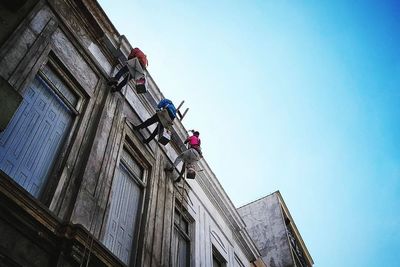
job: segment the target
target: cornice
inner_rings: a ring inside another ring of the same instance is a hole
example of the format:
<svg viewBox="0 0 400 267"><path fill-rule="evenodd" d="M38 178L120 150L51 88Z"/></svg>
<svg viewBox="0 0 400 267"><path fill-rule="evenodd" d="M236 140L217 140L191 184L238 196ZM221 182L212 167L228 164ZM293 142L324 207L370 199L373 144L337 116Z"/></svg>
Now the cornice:
<svg viewBox="0 0 400 267"><path fill-rule="evenodd" d="M19 220L19 224L30 225L42 240L37 242L47 241L53 243L51 240L57 240L57 248L65 252L76 261L80 263L82 260L86 259L90 250L91 260L95 259L106 266L126 266L117 258L98 240L81 225L73 224L59 220L51 211L36 199L31 196L3 172L0 169L0 197L10 204L2 209L7 209L7 212L16 218L25 218Z"/></svg>
<svg viewBox="0 0 400 267"><path fill-rule="evenodd" d="M251 261L261 257L256 247L246 231L244 223L230 199L205 160L203 159L199 164L204 171L204 175L198 175L198 183L214 205L220 212L231 227L235 237L242 249L246 252L246 255ZM100 39L108 34L108 36L111 40L115 49L120 49L114 46L120 41L122 44L121 49L128 51L131 46L127 39L119 34L117 30L97 1L77 0L67 0L67 2L79 15L80 20L84 23L85 28L89 29L93 36L98 40L99 44L102 44ZM149 73L148 74L150 89L150 93L155 101L159 100L164 97L161 91ZM184 139L187 132L185 128L181 122L177 122L175 126L176 130L174 132L178 135L180 139ZM108 54L111 54L104 45L101 47L106 50ZM178 142L178 146L182 148L181 142ZM54 1L48 0L49 3Z"/></svg>
<svg viewBox="0 0 400 267"><path fill-rule="evenodd" d="M247 258L251 261L253 261L261 257L259 252L253 241L250 237L245 228L245 224L230 199L214 174L205 160L201 160L199 164L204 171L196 177L196 180L205 193L207 195L214 206L220 213L231 229L235 239L239 245L243 250Z"/></svg>

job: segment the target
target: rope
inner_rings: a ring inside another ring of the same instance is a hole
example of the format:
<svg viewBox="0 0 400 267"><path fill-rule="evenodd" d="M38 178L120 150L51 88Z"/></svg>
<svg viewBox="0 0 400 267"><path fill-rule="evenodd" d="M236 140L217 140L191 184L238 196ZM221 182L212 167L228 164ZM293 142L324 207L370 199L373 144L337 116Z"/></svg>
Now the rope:
<svg viewBox="0 0 400 267"><path fill-rule="evenodd" d="M86 244L90 241L89 253L87 258L86 267L88 267L90 260L90 258L92 251L94 240L94 234L92 235L91 240L90 240L90 231L92 228L95 217L96 214L98 209L97 206L98 201L103 192L104 187L106 186L101 186L99 195L96 197L95 201L96 205L93 213L93 217L91 219L90 225L87 237L85 244L85 247L83 255L82 260L79 266L82 267L82 265L84 261L87 248ZM130 73L128 70L128 79L125 88L125 93L122 92L123 97L125 100L128 85L130 78ZM122 41L120 37L118 49L120 50L122 45ZM109 157L107 166L109 166L112 157L113 156ZM112 151L114 151L116 145L116 141L112 147Z"/></svg>
<svg viewBox="0 0 400 267"><path fill-rule="evenodd" d="M94 226L93 233L96 228L93 224L94 220L96 217L97 213L100 208L97 204L100 198L104 192L105 187L105 183L104 182L101 186L100 191L98 195L95 200L96 205L94 210L89 229L87 238L85 244L85 248L83 256L83 260L81 262L80 267L84 266L83 265L87 248L86 244L87 244L90 239L90 245L88 250L89 252L87 257L86 266L87 267L89 266L90 258L92 252L94 240L94 232L91 236L90 231ZM112 157L112 152L116 150L115 149L117 142L114 142L113 147L112 145L111 155L107 161L107 165L105 166L110 166L110 164Z"/></svg>
<svg viewBox="0 0 400 267"><path fill-rule="evenodd" d="M181 190L181 194L180 209L179 226L180 229L182 223L183 209L183 197L184 195L186 182L184 178L183 182L183 186ZM179 255L180 244L180 240L179 235L177 239L178 245L177 243L176 260L176 264L178 263ZM185 166L186 165L182 166L185 167Z"/></svg>
<svg viewBox="0 0 400 267"><path fill-rule="evenodd" d="M92 252L92 248L94 241L94 235L92 235L89 251L88 257L87 261L86 266L87 267L89 266L90 258L90 256ZM130 77L131 75L129 71L128 70L127 82L125 86L125 94L123 91L122 94L124 99L125 99L128 86L129 80L130 82ZM116 141L113 145L113 147L112 151L114 151L115 147L117 142ZM109 166L112 156L111 156L107 165L108 166ZM95 217L96 216L93 216L93 222ZM100 193L98 197L102 196L101 195ZM96 209L95 209L96 212L98 210ZM106 187L101 187L104 188ZM95 207L97 208L97 206Z"/></svg>
<svg viewBox="0 0 400 267"><path fill-rule="evenodd" d="M186 181L185 177L186 171L186 165L184 161L183 164L182 168L185 170L182 179L183 177L183 186L181 190L181 194L180 209L179 227L180 228L182 223L183 207L183 200L185 191ZM177 240L178 244L177 243L176 260L175 264L177 264L178 263L179 255L180 242L180 238L178 236ZM189 148L189 144L188 143L187 148ZM182 173L179 173L179 177L181 174Z"/></svg>
<svg viewBox="0 0 400 267"><path fill-rule="evenodd" d="M94 240L94 233L91 237L90 235L90 231L92 228L95 217L96 219L96 214L99 209L97 204L93 213L93 217L91 219L89 230L85 244L85 247L83 255L83 259L81 262L80 267L82 267L82 265L84 261L87 248L86 244L90 239L90 245L88 250L89 252L87 257L86 266L87 267L89 266L90 258L92 252ZM130 72L128 72L128 77L127 82L125 88L125 94L123 91L122 94L124 99L125 99L128 85L130 78ZM102 186L99 194L95 200L96 205L101 196L104 191L105 186ZM109 166L112 156L110 156L107 162L107 166ZM116 150L115 149L115 147L117 142L113 143L112 151Z"/></svg>

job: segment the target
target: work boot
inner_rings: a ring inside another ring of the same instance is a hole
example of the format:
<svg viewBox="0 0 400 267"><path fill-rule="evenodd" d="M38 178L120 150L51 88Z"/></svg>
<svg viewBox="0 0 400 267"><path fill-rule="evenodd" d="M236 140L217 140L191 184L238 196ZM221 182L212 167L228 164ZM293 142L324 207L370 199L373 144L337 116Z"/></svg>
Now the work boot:
<svg viewBox="0 0 400 267"><path fill-rule="evenodd" d="M121 91L122 88L121 88L116 85L112 85L110 86L111 88L111 92L116 92Z"/></svg>
<svg viewBox="0 0 400 267"><path fill-rule="evenodd" d="M109 79L107 83L109 86L114 86L112 85L116 86L118 84L118 80L115 78L113 77Z"/></svg>
<svg viewBox="0 0 400 267"><path fill-rule="evenodd" d="M172 167L166 167L163 169L167 172L173 172L174 168Z"/></svg>

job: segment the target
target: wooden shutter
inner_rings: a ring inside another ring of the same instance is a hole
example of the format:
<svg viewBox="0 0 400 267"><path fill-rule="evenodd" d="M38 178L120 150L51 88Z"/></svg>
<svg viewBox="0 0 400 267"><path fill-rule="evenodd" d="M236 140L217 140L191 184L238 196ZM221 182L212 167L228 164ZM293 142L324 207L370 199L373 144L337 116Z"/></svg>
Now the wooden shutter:
<svg viewBox="0 0 400 267"><path fill-rule="evenodd" d="M142 172L140 167L129 155L129 165L121 160L116 176L113 181L109 212L104 239L104 244L119 258L128 265L130 257L135 233L135 228L138 218L139 209L141 201L142 190L140 185L134 180L141 178ZM124 159L129 154L123 154ZM141 176L135 178L136 174Z"/></svg>
<svg viewBox="0 0 400 267"><path fill-rule="evenodd" d="M4 132L0 133L0 169L3 171L34 196L38 197L49 175L61 148L64 140L68 133L71 126L73 113L53 91L41 77L37 76L24 96L24 99L18 110Z"/></svg>

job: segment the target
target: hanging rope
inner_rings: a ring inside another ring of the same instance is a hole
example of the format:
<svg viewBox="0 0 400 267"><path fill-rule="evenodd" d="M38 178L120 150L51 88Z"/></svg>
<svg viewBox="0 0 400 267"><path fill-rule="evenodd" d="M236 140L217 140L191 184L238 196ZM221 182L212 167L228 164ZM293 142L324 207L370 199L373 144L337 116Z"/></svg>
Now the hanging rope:
<svg viewBox="0 0 400 267"><path fill-rule="evenodd" d="M90 233L93 226L94 219L96 218L97 214L97 213L100 208L97 204L100 198L104 192L105 186L101 186L99 195L96 197L95 201L96 205L92 216L88 233L87 238L85 243L85 247L80 267L82 267L85 260L86 251L88 250L88 254L86 262L86 267L88 267L89 266L90 258L92 252L94 240L94 234L92 236ZM125 95L126 94L129 81L130 77L130 72L128 72L128 79L125 88L125 93L123 92L122 93L125 100ZM111 166L110 165L112 159L112 156L110 156L107 162L107 166ZM117 142L114 142L112 149L112 151L114 151L117 144ZM86 244L89 243L90 241L89 249L88 249ZM94 232L95 228L95 226L93 231Z"/></svg>
<svg viewBox="0 0 400 267"><path fill-rule="evenodd" d="M186 166L186 165L183 161L183 165L182 168L184 169L183 178L183 185L181 189L181 194L180 209L179 224L178 222L179 228L180 229L181 229L183 210L183 205L184 197L186 182L186 171L187 173ZM179 255L180 243L180 239L178 235L177 241L178 245L177 243L176 260L176 264L178 263ZM189 148L189 144L187 144L187 149ZM182 173L179 173L179 177L181 174Z"/></svg>
<svg viewBox="0 0 400 267"><path fill-rule="evenodd" d="M92 252L92 248L94 241L94 235L92 235L91 240L89 251L88 257L87 261L86 266L87 267L89 266L90 258ZM125 99L126 94L128 86L128 84L130 80L130 72L128 72L127 81L126 85L125 86L125 92L122 92L123 98ZM117 143L118 142L114 142L112 151L114 151L115 147ZM108 166L109 166L110 162L112 158L112 157L113 156L109 157L109 161L107 165ZM98 197L100 198L101 194L100 193ZM95 217L96 216L93 216L93 222ZM103 190L106 187L102 187ZM96 207L97 208L98 205L96 205ZM95 208L95 212L96 210Z"/></svg>
<svg viewBox="0 0 400 267"><path fill-rule="evenodd" d="M178 226L179 224L179 229L181 230L182 219L183 213L183 207L184 195L186 182L184 178L183 180L183 186L181 188L181 195L180 208L179 213L180 211L179 221ZM177 240L177 245L176 258L176 262L175 262L177 265L179 259L180 239L178 235ZM185 164L183 166L185 169Z"/></svg>
<svg viewBox="0 0 400 267"><path fill-rule="evenodd" d="M88 250L88 254L86 262L86 267L90 266L89 265L91 255L93 247L94 239L94 234L96 227L96 225L94 225L94 221L97 216L98 210L100 210L100 206L98 203L100 198L103 194L106 187L105 184L107 183L102 183L102 184L99 191L100 191L98 195L95 199L95 204L96 204L95 208L93 212L93 216L92 216L88 233L87 238L85 244L85 248L80 267L82 267L85 260L86 251L87 249L87 245L90 241L90 244ZM107 166L111 166L110 165L112 159L112 155L108 158L106 167ZM115 147L117 146L117 142L114 142L111 152L115 151ZM93 226L94 230L93 228L93 233L92 235L90 234Z"/></svg>

